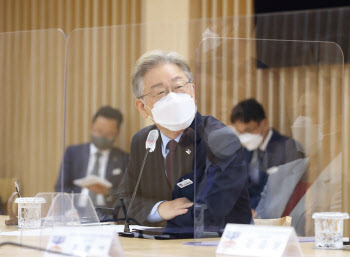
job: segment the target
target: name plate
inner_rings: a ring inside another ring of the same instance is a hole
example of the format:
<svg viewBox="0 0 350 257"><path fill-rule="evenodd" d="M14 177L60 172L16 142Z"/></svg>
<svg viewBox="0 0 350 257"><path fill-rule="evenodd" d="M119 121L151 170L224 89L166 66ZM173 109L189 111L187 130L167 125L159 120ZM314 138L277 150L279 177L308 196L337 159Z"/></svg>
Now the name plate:
<svg viewBox="0 0 350 257"><path fill-rule="evenodd" d="M115 232L107 228L108 226L93 226L89 227L58 227L54 229L46 248L48 250L75 256L110 256L111 252L113 252L113 256L123 256L122 249L118 238ZM45 257L60 256L54 253L46 252Z"/></svg>
<svg viewBox="0 0 350 257"><path fill-rule="evenodd" d="M221 255L263 257L278 257L291 255L292 256L302 256L302 254L298 239L295 233L294 228L290 227L264 226L249 225L227 224L217 249L216 254Z"/></svg>

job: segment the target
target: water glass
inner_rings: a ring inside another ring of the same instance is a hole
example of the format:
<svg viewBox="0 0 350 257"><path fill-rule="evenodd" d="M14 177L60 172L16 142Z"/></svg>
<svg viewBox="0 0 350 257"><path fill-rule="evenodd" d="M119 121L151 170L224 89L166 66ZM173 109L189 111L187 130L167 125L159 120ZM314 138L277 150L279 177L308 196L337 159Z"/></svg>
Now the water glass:
<svg viewBox="0 0 350 257"><path fill-rule="evenodd" d="M343 248L343 219L349 219L348 213L330 212L321 212L319 213L314 213L312 216L313 219L315 219L315 244L316 248L327 249L339 249Z"/></svg>
<svg viewBox="0 0 350 257"><path fill-rule="evenodd" d="M15 202L18 203L18 224L19 228L39 228L41 225L41 204L46 202L44 198L30 197L23 197L21 198L17 198Z"/></svg>

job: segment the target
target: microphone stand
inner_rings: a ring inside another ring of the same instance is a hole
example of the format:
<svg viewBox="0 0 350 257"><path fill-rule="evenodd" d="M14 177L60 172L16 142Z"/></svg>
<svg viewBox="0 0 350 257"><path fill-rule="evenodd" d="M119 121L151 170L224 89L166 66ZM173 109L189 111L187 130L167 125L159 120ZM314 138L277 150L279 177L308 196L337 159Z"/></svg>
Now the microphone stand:
<svg viewBox="0 0 350 257"><path fill-rule="evenodd" d="M133 235L130 229L128 214L130 210L136 195L137 191L142 175L146 160L149 152L150 152L150 148L147 148L146 151L145 155L138 178L133 194L128 208L125 214L125 220L124 233L120 233L120 235L126 236L130 236L129 237Z"/></svg>

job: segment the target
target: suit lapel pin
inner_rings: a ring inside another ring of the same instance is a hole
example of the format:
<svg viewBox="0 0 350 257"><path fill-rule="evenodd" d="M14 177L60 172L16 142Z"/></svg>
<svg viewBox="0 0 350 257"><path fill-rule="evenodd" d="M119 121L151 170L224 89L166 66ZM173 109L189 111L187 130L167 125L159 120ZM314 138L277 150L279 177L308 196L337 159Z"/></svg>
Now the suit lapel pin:
<svg viewBox="0 0 350 257"><path fill-rule="evenodd" d="M191 152L190 149L187 149L186 152L188 154L192 153Z"/></svg>

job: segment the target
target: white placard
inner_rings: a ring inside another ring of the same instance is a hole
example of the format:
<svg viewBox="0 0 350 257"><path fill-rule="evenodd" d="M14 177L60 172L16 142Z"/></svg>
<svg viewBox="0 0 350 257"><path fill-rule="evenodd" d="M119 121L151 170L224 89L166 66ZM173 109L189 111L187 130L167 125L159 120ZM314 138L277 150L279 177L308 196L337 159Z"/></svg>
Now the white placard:
<svg viewBox="0 0 350 257"><path fill-rule="evenodd" d="M301 249L293 227L264 226L245 225L231 224L227 224L216 252L217 254L237 256L266 257L280 257L285 256L287 252L291 256L302 256Z"/></svg>
<svg viewBox="0 0 350 257"><path fill-rule="evenodd" d="M114 253L113 256L123 256L123 252L117 235L109 229L104 229L104 226L96 226L93 231L88 227L56 227L47 245L47 250L57 251L58 252L78 256L110 256L111 246L113 245L112 249ZM51 257L62 256L57 254L46 252L45 257Z"/></svg>

